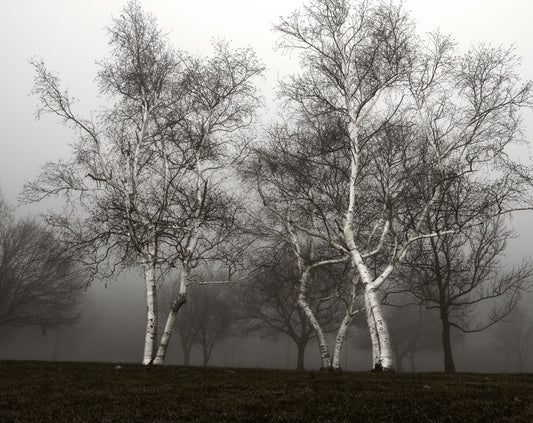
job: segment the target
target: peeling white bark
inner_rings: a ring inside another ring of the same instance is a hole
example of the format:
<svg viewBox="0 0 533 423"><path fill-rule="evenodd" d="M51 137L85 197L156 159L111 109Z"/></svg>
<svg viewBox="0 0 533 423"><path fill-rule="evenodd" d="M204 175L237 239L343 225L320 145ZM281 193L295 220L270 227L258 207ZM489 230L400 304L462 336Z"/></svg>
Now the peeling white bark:
<svg viewBox="0 0 533 423"><path fill-rule="evenodd" d="M177 314L182 305L186 303L188 276L189 278L187 265L183 263L180 285L180 289L178 294L174 299L171 306L159 346L156 357L153 364L158 365L163 365L175 322Z"/></svg>
<svg viewBox="0 0 533 423"><path fill-rule="evenodd" d="M347 330L352 320L352 316L348 310L344 317L338 330L334 349L333 360L332 366L333 370L340 370L340 364L341 354Z"/></svg>
<svg viewBox="0 0 533 423"><path fill-rule="evenodd" d="M331 357L329 351L326 338L321 326L308 303L306 295L309 273L309 269L307 269L301 274L299 287L298 304L304 312L313 328L316 334L317 340L319 347L321 359L321 369L331 369L332 367Z"/></svg>
<svg viewBox="0 0 533 423"><path fill-rule="evenodd" d="M143 266L145 277L147 301L147 324L146 329L143 362L146 365L152 363L156 352L158 330L157 313L157 292L155 280L155 265L151 262L144 262Z"/></svg>
<svg viewBox="0 0 533 423"><path fill-rule="evenodd" d="M371 336L373 351L373 369L380 371L394 371L394 357L388 329L382 312L382 308L375 288L371 283L366 285L364 290L367 315L367 319L369 326Z"/></svg>
<svg viewBox="0 0 533 423"><path fill-rule="evenodd" d="M333 359L333 365L332 363L333 370L340 370L341 353L348 328L351 323L354 316L357 312L353 310L355 305L356 293L356 289L359 278L354 275L353 274L350 292L350 297L348 302L346 306L345 314L341 323L338 330L335 345Z"/></svg>

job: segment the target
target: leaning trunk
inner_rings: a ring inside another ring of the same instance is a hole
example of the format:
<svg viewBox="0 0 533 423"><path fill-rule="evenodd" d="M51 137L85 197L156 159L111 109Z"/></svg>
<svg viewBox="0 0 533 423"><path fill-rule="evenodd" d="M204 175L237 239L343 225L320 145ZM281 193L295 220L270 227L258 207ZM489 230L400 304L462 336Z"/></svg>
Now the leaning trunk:
<svg viewBox="0 0 533 423"><path fill-rule="evenodd" d="M442 333L442 341L444 357L444 367L445 373L455 373L456 371L453 356L452 348L451 344L450 325L447 310L443 309L441 311Z"/></svg>
<svg viewBox="0 0 533 423"><path fill-rule="evenodd" d="M186 293L180 293L173 301L169 312L162 337L157 351L157 355L153 364L160 365L164 364L165 357L170 340L176 317L177 314L182 305L186 303Z"/></svg>
<svg viewBox="0 0 533 423"><path fill-rule="evenodd" d="M307 301L306 295L305 294L307 290L307 285L308 271L304 271L300 278L300 291L298 297L298 304L308 319L315 332L319 347L322 365L322 370L330 370L332 367L331 359L325 335L317 319Z"/></svg>
<svg viewBox="0 0 533 423"><path fill-rule="evenodd" d="M147 365L152 363L155 357L157 348L158 323L157 320L157 292L155 278L155 266L153 262L145 262L143 265L145 275L147 310L147 324L146 328L144 349L143 364Z"/></svg>
<svg viewBox="0 0 533 423"><path fill-rule="evenodd" d="M340 366L341 354L343 345L347 331L352 319L351 310L348 308L339 328L336 339L333 360L333 365L332 363L333 370L340 370Z"/></svg>
<svg viewBox="0 0 533 423"><path fill-rule="evenodd" d="M338 331L336 339L333 360L333 370L340 370L340 366L341 354L343 346L347 331L349 327L353 318L353 312L352 310L355 302L356 292L356 287L358 279L357 275L354 273L352 282L351 287L350 300L346 306L345 314Z"/></svg>
<svg viewBox="0 0 533 423"><path fill-rule="evenodd" d="M180 291L173 301L168 315L165 327L157 353L154 364L160 365L164 364L164 362L168 346L175 322L176 316L180 308L186 301L186 290L188 279L188 270L185 264L182 267L181 281L180 286Z"/></svg>

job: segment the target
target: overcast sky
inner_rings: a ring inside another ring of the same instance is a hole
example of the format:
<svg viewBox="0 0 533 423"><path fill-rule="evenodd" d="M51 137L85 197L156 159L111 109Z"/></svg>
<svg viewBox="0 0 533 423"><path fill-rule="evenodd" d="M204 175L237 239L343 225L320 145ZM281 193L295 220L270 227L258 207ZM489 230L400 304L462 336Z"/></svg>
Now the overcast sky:
<svg viewBox="0 0 533 423"><path fill-rule="evenodd" d="M73 138L72 132L58 124L54 117L46 116L38 122L33 119L38 100L28 95L32 87L33 69L27 61L31 58L42 58L49 69L57 72L72 95L79 99L79 111L87 113L98 105L94 80L98 67L95 62L107 55L107 36L105 29L113 17L117 17L126 1L121 0L0 0L2 11L0 15L0 46L2 62L0 69L0 108L1 124L0 157L0 188L8 201L14 202L25 180L33 179L44 162L68 156L68 144ZM215 36L231 40L235 46L252 46L269 69L264 86L265 96L269 96L277 78L290 71L295 58L283 57L273 50L277 36L270 30L280 15L286 15L301 5L302 0L147 0L142 3L144 8L154 14L160 26L169 33L170 42L176 47L195 53L208 53L210 40ZM522 77L533 80L533 44L531 40L531 23L533 16L533 0L509 0L505 2L492 0L406 0L405 5L417 22L420 33L440 28L444 33L450 33L465 49L472 43L486 41L495 44L514 45L518 54L523 57ZM528 113L527 137L533 139L532 118Z"/></svg>

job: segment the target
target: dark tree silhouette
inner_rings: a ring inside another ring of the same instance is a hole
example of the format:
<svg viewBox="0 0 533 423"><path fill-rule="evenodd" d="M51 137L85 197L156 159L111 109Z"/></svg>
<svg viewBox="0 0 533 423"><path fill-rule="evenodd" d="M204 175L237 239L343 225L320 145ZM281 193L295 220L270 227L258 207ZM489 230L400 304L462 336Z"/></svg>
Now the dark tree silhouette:
<svg viewBox="0 0 533 423"><path fill-rule="evenodd" d="M69 326L76 323L80 315L80 305L82 296L91 279L79 262L79 258L62 244L49 229L30 219L15 221L12 217L6 204L0 197L0 326L37 326L44 330Z"/></svg>
<svg viewBox="0 0 533 423"><path fill-rule="evenodd" d="M452 328L465 333L478 332L486 329L508 316L516 306L524 289L529 285L533 269L530 263L524 263L506 271L502 261L505 253L506 243L512 233L506 228L502 217L487 221L464 231L459 235L443 235L422 241L413 249L406 260L404 278L397 283L428 308L438 310L441 322L441 334L445 373L455 373L452 345ZM449 216L450 208L439 207L428 216L427 223L432 230L439 231L439 226L449 218L456 219ZM493 307L485 320L472 317L482 302Z"/></svg>
<svg viewBox="0 0 533 423"><path fill-rule="evenodd" d="M304 370L305 352L308 343L316 337L315 331L298 303L299 287L299 279L298 270L289 250L277 247L275 251L270 250L263 263L240 287L238 299L238 317L240 330L246 334L258 335L263 338L276 339L282 334L287 335L295 344L297 348L296 370ZM341 284L342 272L337 269L317 269L310 278L308 301L313 312L325 333L334 331L340 318L340 309L336 303L337 297L337 287Z"/></svg>

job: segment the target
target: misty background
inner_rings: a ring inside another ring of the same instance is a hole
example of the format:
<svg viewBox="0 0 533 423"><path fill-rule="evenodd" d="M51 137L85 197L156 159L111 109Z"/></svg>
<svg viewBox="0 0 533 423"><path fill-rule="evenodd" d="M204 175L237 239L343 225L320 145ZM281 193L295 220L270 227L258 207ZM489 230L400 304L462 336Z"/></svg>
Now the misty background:
<svg viewBox="0 0 533 423"><path fill-rule="evenodd" d="M30 95L34 71L28 59L44 59L51 70L60 74L65 88L78 99L77 110L82 115L96 109L101 102L94 81L98 68L97 62L108 53L106 28L126 2L116 0L103 2L77 1L28 0L16 2L3 1L0 23L2 62L0 77L2 136L0 154L0 189L6 201L14 207L24 182L37 178L41 164L69 156L69 144L77 135L52 117L34 120L38 100ZM130 271L108 281L94 281L83 296L82 319L75 327L43 333L39 328L0 329L0 359L135 362L141 361L146 318L143 279L137 271ZM284 56L274 50L276 36L270 29L280 15L286 15L301 5L301 0L256 2L234 0L193 2L183 1L174 2L151 0L141 4L157 18L159 26L168 32L169 44L196 53L208 52L212 38L228 39L237 47L250 45L267 66L266 77L258 84L267 103L262 118L264 124L274 117L275 89L278 79L298 69L296 57ZM497 45L513 45L522 59L521 77L526 80L533 78L533 45L530 41L530 28L533 6L528 0L494 1L459 1L435 2L407 0L405 5L417 22L420 33L437 29L452 35L465 50L471 43L488 42ZM209 365L236 367L294 368L296 364L296 348L286 336L280 336L276 341L241 335L227 337L215 346ZM495 372L519 371L508 353L500 344L503 323L484 332L467 335L455 340L454 351L458 371ZM507 258L511 264L531 255L531 243L533 238L532 211L514 214L511 222L517 235L507 247ZM371 366L369 351L355 341L359 333L355 330L348 334L341 366L346 370L368 370ZM440 351L427 350L416 356L416 371L440 370L443 364ZM306 369L319 369L320 363L316 343L312 340L306 350ZM181 364L184 358L175 333L169 348L167 364ZM19 217L38 215L40 208L58 206L50 202L45 204L17 206L14 214ZM533 140L533 112L525 111L525 139ZM533 319L532 296L522 299L521 308L527 316ZM193 349L190 365L201 365L202 359L198 349ZM521 371L533 372L533 360L528 357ZM525 158L532 156L525 145L516 155Z"/></svg>

